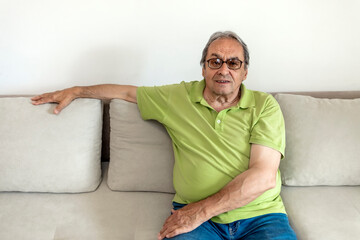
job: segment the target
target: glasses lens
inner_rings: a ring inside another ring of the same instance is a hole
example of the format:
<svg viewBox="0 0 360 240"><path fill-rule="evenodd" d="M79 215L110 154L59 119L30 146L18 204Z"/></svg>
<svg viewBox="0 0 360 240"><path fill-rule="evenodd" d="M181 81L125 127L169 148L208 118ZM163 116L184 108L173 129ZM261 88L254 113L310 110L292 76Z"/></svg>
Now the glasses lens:
<svg viewBox="0 0 360 240"><path fill-rule="evenodd" d="M227 61L227 65L229 69L231 69L235 70L240 68L241 66L241 61L237 59L230 59Z"/></svg>
<svg viewBox="0 0 360 240"><path fill-rule="evenodd" d="M208 65L210 68L217 69L221 67L223 62L222 61L222 60L217 58L213 58L213 59L208 60Z"/></svg>

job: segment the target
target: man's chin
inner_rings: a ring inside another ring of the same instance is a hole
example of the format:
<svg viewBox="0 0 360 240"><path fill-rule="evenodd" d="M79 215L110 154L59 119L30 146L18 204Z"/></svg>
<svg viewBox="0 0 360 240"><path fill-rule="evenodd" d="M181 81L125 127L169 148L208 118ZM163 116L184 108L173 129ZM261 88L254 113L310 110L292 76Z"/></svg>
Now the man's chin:
<svg viewBox="0 0 360 240"><path fill-rule="evenodd" d="M233 94L233 91L229 89L215 89L217 90L213 91L216 95L221 96L227 96Z"/></svg>

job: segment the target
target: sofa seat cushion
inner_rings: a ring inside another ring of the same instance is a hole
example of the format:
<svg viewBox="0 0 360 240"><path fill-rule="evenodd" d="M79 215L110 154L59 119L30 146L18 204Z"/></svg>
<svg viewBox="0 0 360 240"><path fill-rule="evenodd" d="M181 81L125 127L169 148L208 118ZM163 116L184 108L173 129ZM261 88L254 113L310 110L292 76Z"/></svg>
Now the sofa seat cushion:
<svg viewBox="0 0 360 240"><path fill-rule="evenodd" d="M102 106L101 101L92 99L77 99L58 115L53 114L54 104L46 104L38 106L32 105L30 98L18 97L0 98L0 191L47 192L82 192L93 191L99 185L101 178L101 163L100 165L102 126Z"/></svg>
<svg viewBox="0 0 360 240"><path fill-rule="evenodd" d="M358 240L360 235L360 186L328 187L287 187L283 186L281 195L288 214L291 226L294 228L299 240L312 240L317 239L336 240L340 239L353 240Z"/></svg>
<svg viewBox="0 0 360 240"><path fill-rule="evenodd" d="M56 240L65 239L90 239L94 240L115 239L124 239L151 240L155 239L165 220L170 215L171 203L174 194L159 193L147 192L121 192L111 191L107 185L105 177L100 186L95 192L71 194L33 193L6 192L0 193L0 220L1 224L0 239L5 240L9 240L20 239L24 240L31 239L52 239ZM107 170L107 165L103 165L105 173Z"/></svg>

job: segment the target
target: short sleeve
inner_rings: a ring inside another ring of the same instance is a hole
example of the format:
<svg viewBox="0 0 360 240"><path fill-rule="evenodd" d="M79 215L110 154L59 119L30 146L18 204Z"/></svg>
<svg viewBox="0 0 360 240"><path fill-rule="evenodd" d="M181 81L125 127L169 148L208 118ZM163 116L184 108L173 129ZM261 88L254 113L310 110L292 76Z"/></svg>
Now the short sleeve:
<svg viewBox="0 0 360 240"><path fill-rule="evenodd" d="M167 102L170 94L169 86L162 86L158 87L139 87L137 90L137 102L138 106L141 116L144 120L156 120L160 122L164 119L168 106Z"/></svg>
<svg viewBox="0 0 360 240"><path fill-rule="evenodd" d="M285 127L283 115L281 111L280 107L275 98L269 95L264 102L263 106L258 113L253 125L251 133L250 142L251 143L262 145L275 149L281 153L283 158L285 154Z"/></svg>

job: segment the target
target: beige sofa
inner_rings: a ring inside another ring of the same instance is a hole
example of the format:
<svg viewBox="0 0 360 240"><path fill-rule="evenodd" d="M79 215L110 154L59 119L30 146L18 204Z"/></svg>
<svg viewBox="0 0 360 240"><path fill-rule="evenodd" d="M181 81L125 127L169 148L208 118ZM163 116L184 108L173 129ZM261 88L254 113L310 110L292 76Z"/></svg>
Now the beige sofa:
<svg viewBox="0 0 360 240"><path fill-rule="evenodd" d="M141 240L154 239L170 211L174 191L172 187L172 173L173 159L171 141L163 127L156 122L142 120L135 104L113 99L110 104L91 99L77 99L59 115L52 115L53 103L35 107L31 105L29 98L3 96L0 102L0 239L8 240L21 239L136 239ZM360 239L360 126L360 99L360 91L353 92L301 93L318 97L343 98L334 100L289 94L275 95L284 113L287 132L287 144L286 157L282 160L281 167L283 184L282 195L291 223L300 240L311 239Z"/></svg>

